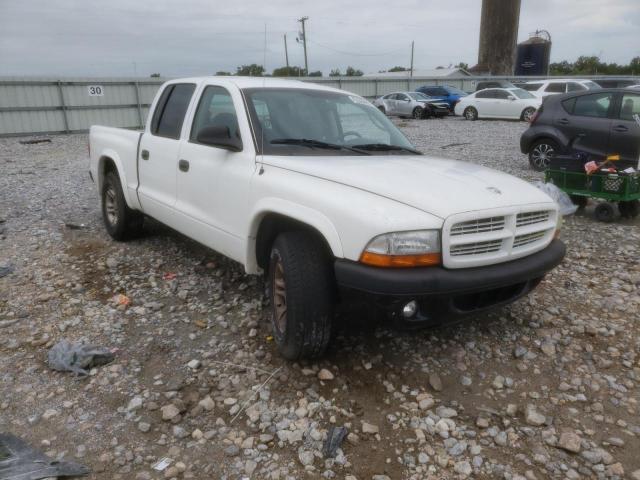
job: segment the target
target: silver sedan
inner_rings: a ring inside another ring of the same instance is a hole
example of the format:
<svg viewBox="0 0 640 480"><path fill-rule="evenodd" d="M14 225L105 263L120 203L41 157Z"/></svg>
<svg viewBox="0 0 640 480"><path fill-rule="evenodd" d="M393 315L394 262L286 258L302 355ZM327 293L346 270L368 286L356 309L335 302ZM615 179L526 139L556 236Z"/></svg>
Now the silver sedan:
<svg viewBox="0 0 640 480"><path fill-rule="evenodd" d="M420 92L394 92L378 98L372 103L387 115L393 116L412 117L416 119L434 117L442 117L449 114L448 103L434 99Z"/></svg>

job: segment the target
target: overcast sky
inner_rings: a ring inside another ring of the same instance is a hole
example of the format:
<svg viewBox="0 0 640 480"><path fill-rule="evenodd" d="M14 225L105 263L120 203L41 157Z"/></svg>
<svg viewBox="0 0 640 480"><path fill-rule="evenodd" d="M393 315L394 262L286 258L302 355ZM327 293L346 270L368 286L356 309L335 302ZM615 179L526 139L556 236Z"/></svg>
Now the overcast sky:
<svg viewBox="0 0 640 480"><path fill-rule="evenodd" d="M481 0L353 0L234 0L0 0L0 75L117 76L148 75L156 71L167 77L214 73L219 70L234 71L237 65L266 62L267 71L285 64L283 35L287 34L290 64L303 66L303 49L296 41L299 26L296 19L308 15L307 29L309 70L322 70L326 76L332 68L352 65L368 74L397 65L408 66L411 40L415 41L415 68L431 68L464 62L474 66L477 60ZM598 55L606 62L628 63L631 58L640 55L640 0L522 0L518 39L522 41L537 28L547 29L553 36L552 61L573 60L582 54Z"/></svg>

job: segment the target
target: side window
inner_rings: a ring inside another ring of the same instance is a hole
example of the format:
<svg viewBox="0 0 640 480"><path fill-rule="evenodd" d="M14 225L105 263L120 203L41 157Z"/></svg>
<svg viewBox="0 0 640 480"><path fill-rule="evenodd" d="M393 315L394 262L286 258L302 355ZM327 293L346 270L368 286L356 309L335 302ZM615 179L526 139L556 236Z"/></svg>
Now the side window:
<svg viewBox="0 0 640 480"><path fill-rule="evenodd" d="M443 88L437 88L435 94L438 96L448 96L448 91Z"/></svg>
<svg viewBox="0 0 640 480"><path fill-rule="evenodd" d="M502 90L494 90L494 98L506 100L509 97L510 93L506 91Z"/></svg>
<svg viewBox="0 0 640 480"><path fill-rule="evenodd" d="M528 91L536 91L540 88L542 84L538 83L528 83L521 85L521 88Z"/></svg>
<svg viewBox="0 0 640 480"><path fill-rule="evenodd" d="M439 96L440 94L439 92L438 94L438 89L434 88L427 88L426 91L427 95L432 96Z"/></svg>
<svg viewBox="0 0 640 480"><path fill-rule="evenodd" d="M408 96L407 96L403 94L398 94L397 97L398 100L405 101L409 100Z"/></svg>
<svg viewBox="0 0 640 480"><path fill-rule="evenodd" d="M168 85L164 90L161 95L158 101L154 111L150 127L151 133L156 134L158 126L159 121L166 105L168 99L175 85Z"/></svg>
<svg viewBox="0 0 640 480"><path fill-rule="evenodd" d="M546 88L545 87L545 92L556 93L564 93L566 88L566 83L560 82L555 82L548 84Z"/></svg>
<svg viewBox="0 0 640 480"><path fill-rule="evenodd" d="M392 96L394 95L390 94L388 95L383 96L383 99L388 100L392 99Z"/></svg>
<svg viewBox="0 0 640 480"><path fill-rule="evenodd" d="M484 89L486 90L482 90L477 93L476 92L475 98L482 99L494 98L493 96L493 92L492 90L488 90Z"/></svg>
<svg viewBox="0 0 640 480"><path fill-rule="evenodd" d="M585 89L583 86L576 82L568 82L567 85L567 92L580 91L584 91Z"/></svg>
<svg viewBox="0 0 640 480"><path fill-rule="evenodd" d="M575 104L573 110L573 115L582 116L600 117L603 118L607 117L608 113L613 97L613 93L599 93L597 94L584 95L576 98Z"/></svg>
<svg viewBox="0 0 640 480"><path fill-rule="evenodd" d="M167 88L163 94L154 113L154 117L152 121L152 128L151 133L155 135L175 139L179 139L185 115L195 88L195 84L173 84L171 89ZM161 103L166 92L167 94L166 100L163 105ZM158 115L157 122L155 116Z"/></svg>
<svg viewBox="0 0 640 480"><path fill-rule="evenodd" d="M633 120L633 115L637 114L640 115L640 95L636 94L623 94L622 98L620 114L620 119L627 120Z"/></svg>
<svg viewBox="0 0 640 480"><path fill-rule="evenodd" d="M225 126L229 128L230 136L240 138L239 130L236 112L230 93L225 88L217 86L207 86L204 90L200 99L193 122L190 135L190 140L195 142L199 131L206 127L217 126ZM264 105L259 114L268 114Z"/></svg>

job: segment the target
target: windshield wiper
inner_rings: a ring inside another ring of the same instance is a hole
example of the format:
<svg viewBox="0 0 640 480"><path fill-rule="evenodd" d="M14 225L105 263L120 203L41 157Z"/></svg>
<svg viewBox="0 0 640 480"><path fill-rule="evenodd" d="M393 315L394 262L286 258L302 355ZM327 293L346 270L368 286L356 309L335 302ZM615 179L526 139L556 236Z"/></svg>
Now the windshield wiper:
<svg viewBox="0 0 640 480"><path fill-rule="evenodd" d="M380 143L372 143L370 144L357 144L352 147L363 150L376 151L404 151L419 155L423 153L419 151L412 148L396 145L392 145Z"/></svg>
<svg viewBox="0 0 640 480"><path fill-rule="evenodd" d="M363 149L355 148L349 146L325 142L317 140L300 138L278 138L270 141L271 144L294 145L305 146L311 148L339 150L346 150L355 152L362 155L372 155Z"/></svg>

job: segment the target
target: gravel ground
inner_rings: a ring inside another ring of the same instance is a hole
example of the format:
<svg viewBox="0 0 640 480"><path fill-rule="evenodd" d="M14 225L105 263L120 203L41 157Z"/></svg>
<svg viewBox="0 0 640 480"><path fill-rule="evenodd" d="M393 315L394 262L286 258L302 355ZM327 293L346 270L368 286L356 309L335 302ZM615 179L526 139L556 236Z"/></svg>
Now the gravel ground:
<svg viewBox="0 0 640 480"><path fill-rule="evenodd" d="M200 479L275 479L332 478L351 480L474 478L496 479L640 478L640 341L639 336L640 236L637 222L595 223L589 210L567 219L563 232L569 251L567 258L532 294L508 307L449 326L418 332L399 331L357 313L346 317L326 357L316 363L286 363L276 353L263 307L261 279L245 275L240 266L153 222L144 237L124 244L111 241L102 228L97 196L87 174L86 135L51 137L51 143L21 145L18 139L0 139L0 265L14 269L0 280L0 431L16 433L51 456L88 464L95 479L195 478ZM397 122L425 153L477 162L532 180L539 179L517 148L522 122L478 121L453 119ZM115 362L92 370L88 379L48 369L47 350L61 338L89 342L115 350ZM334 458L324 459L321 448L331 426L346 426L349 434ZM151 467L163 456L172 460L162 473Z"/></svg>

